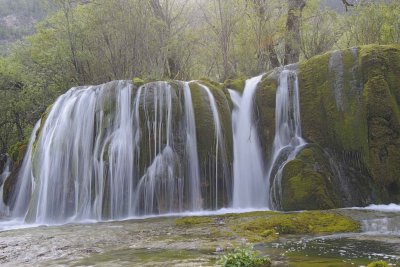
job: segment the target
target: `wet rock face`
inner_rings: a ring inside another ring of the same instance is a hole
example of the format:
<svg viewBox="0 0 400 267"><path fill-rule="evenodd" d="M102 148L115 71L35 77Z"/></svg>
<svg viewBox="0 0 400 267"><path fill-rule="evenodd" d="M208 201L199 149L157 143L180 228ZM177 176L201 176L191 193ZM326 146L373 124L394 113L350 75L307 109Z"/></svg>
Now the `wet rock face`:
<svg viewBox="0 0 400 267"><path fill-rule="evenodd" d="M309 145L300 152L295 159L287 163L283 169L282 186L282 199L281 204L283 210L319 209L329 209L343 205L340 197L340 193L334 171L330 164L328 155L317 145Z"/></svg>

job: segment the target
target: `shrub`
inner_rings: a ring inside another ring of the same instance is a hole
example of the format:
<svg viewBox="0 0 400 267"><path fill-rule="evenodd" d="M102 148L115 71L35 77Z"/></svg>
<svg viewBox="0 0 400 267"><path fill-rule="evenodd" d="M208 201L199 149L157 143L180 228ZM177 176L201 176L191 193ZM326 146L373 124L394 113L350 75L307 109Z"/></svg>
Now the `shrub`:
<svg viewBox="0 0 400 267"><path fill-rule="evenodd" d="M221 256L221 257L217 263L225 267L252 267L263 266L267 267L271 266L271 260L267 257L259 257L256 251L254 251L252 246L247 246L236 248L233 252L229 252Z"/></svg>

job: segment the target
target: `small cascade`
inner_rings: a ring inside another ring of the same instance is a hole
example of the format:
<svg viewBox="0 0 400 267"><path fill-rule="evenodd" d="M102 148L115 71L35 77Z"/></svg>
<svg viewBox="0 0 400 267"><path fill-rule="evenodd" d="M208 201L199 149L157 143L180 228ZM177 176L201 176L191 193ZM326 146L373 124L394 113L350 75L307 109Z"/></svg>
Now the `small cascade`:
<svg viewBox="0 0 400 267"><path fill-rule="evenodd" d="M34 145L36 135L39 129L41 121L39 120L36 124L31 134L29 143L27 151L24 158L19 172L17 181L13 189L13 193L11 195L11 199L9 202L9 206L12 208L11 217L21 219L21 220L25 217L31 196L33 190L35 182L32 173L32 153Z"/></svg>
<svg viewBox="0 0 400 267"><path fill-rule="evenodd" d="M191 182L189 188L189 194L191 197L190 206L190 210L193 211L200 210L201 208L200 176L199 165L198 153L197 148L196 125L191 93L189 83L185 82L183 90L184 95L185 109L185 122L186 134L185 149L186 169L185 177L191 177Z"/></svg>
<svg viewBox="0 0 400 267"><path fill-rule="evenodd" d="M236 105L232 114L234 142L234 181L233 208L256 208L267 207L268 193L268 185L265 178L265 174L264 165L260 148L258 132L253 118L254 110L254 96L258 84L262 78L262 74L246 81L244 92L242 97L237 93L231 90L230 92L232 100Z"/></svg>
<svg viewBox="0 0 400 267"><path fill-rule="evenodd" d="M202 209L199 182L199 173L194 115L190 89L187 83L183 83L183 115L179 121L174 121L174 116L178 111L177 95L171 86L164 82L160 82L155 86L146 88L142 87L138 91L134 105L137 135L142 137L137 140L139 155L145 157L138 162L146 162L144 174L140 177L135 194L135 214L167 213L188 210L194 211ZM178 150L178 139L183 139L184 150L181 155ZM139 163L138 169L140 169L143 163ZM185 129L180 132L179 126Z"/></svg>
<svg viewBox="0 0 400 267"><path fill-rule="evenodd" d="M363 233L364 232L371 234L375 234L379 235L379 234L400 236L400 225L399 218L395 216L392 217L394 218L388 217L373 219L369 219L363 220L361 223Z"/></svg>
<svg viewBox="0 0 400 267"><path fill-rule="evenodd" d="M281 194L282 190L281 186L282 172L286 163L295 158L297 154L306 143L302 136L300 117L298 82L297 75L295 71L285 69L280 73L276 97L275 133L271 161L268 168L267 175L270 181L270 206L275 209L280 209Z"/></svg>
<svg viewBox="0 0 400 267"><path fill-rule="evenodd" d="M10 158L6 155L5 154L6 159L4 165L2 173L0 175L0 185L4 184L5 180L9 175L11 171L12 162Z"/></svg>
<svg viewBox="0 0 400 267"><path fill-rule="evenodd" d="M344 111L345 107L344 98L345 100L344 91L343 93L344 79L344 69L343 64L342 55L341 51L338 50L333 52L330 58L329 63L329 70L332 72L333 76L333 91L335 98L337 109L341 111Z"/></svg>
<svg viewBox="0 0 400 267"><path fill-rule="evenodd" d="M3 199L3 190L4 184L9 175L10 175L11 171L12 162L10 158L6 155L6 161L4 165L2 173L0 175L0 217L5 216L6 216L9 214L9 210L7 206L4 204Z"/></svg>
<svg viewBox="0 0 400 267"><path fill-rule="evenodd" d="M220 203L223 196L218 195L222 192L225 185L220 182L224 183L229 179L227 176L229 172L225 169L229 166L227 158L227 154L225 144L225 140L222 129L219 113L217 106L216 101L210 89L206 86L202 84L198 83L198 84L206 93L208 97L208 100L212 114L214 124L215 138L214 142L215 148L215 154L213 155L214 161L210 164L214 168L209 172L212 177L213 189L211 193L212 203L212 208L217 209L223 207Z"/></svg>

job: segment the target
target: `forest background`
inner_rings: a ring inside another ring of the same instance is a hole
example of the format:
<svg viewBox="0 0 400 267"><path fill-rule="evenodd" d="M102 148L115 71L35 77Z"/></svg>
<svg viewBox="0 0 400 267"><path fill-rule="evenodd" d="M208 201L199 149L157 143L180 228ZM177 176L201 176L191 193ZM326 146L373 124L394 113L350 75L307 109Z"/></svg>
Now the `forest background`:
<svg viewBox="0 0 400 267"><path fill-rule="evenodd" d="M400 1L292 0L85 0L0 0L0 155L26 142L34 125L46 109L60 95L73 86L105 83L112 80L140 78L147 81L172 79L189 80L205 77L220 82L241 77L248 77L263 73L275 67L304 60L327 51L369 44L400 44Z"/></svg>

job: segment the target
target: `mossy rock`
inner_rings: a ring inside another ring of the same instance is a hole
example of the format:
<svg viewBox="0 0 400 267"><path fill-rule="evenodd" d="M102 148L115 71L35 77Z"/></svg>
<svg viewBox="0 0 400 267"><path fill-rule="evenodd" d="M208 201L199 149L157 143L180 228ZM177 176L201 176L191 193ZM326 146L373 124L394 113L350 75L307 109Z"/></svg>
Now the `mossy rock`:
<svg viewBox="0 0 400 267"><path fill-rule="evenodd" d="M381 202L387 203L400 201L400 171L399 167L400 160L400 45L384 46L371 45L331 52L315 57L299 64L300 105L303 136L311 143L316 143L331 153L331 158L341 167L343 176L347 179L349 192L356 192L344 205L350 206Z"/></svg>
<svg viewBox="0 0 400 267"><path fill-rule="evenodd" d="M132 84L137 87L139 87L143 85L144 83L145 85L145 81L138 77L134 77L132 80Z"/></svg>
<svg viewBox="0 0 400 267"><path fill-rule="evenodd" d="M231 116L231 112L232 104L229 93L223 85L206 79L203 79L189 84L191 92L195 118L196 124L197 145L200 168L201 189L204 207L219 207L228 206L231 200L232 182L231 165L233 161L233 140ZM207 86L214 97L218 111L224 143L218 145L222 145L225 151L225 154L220 151L218 157L218 178L214 177L215 169L212 162L215 162L216 148L215 128L213 115L209 101L208 95L201 85ZM218 193L214 191L214 184L217 183L219 188ZM213 196L218 195L217 204Z"/></svg>
<svg viewBox="0 0 400 267"><path fill-rule="evenodd" d="M243 93L245 86L246 81L249 77L244 76L242 75L238 75L240 76L232 77L231 77L224 81L224 85L226 88L234 90L240 93Z"/></svg>
<svg viewBox="0 0 400 267"><path fill-rule="evenodd" d="M28 147L28 140L25 140L18 142L10 147L8 153L11 158L13 165L11 172L7 179L4 183L3 194L3 200L6 205L12 206L11 199L12 193L17 183L19 171L23 162L24 157L27 149Z"/></svg>
<svg viewBox="0 0 400 267"><path fill-rule="evenodd" d="M360 224L347 217L332 212L310 211L305 212L291 213L278 213L268 214L268 216L255 219L233 225L231 227L234 231L252 242L262 242L276 240L280 235L293 234L327 234L349 232L356 232L360 231Z"/></svg>
<svg viewBox="0 0 400 267"><path fill-rule="evenodd" d="M275 135L275 118L276 96L276 92L278 84L277 80L278 78L275 72L271 72L271 73L264 75L261 81L258 85L257 89L254 96L254 118L260 138L260 145L262 146L262 150L265 162L269 162L271 155L272 147Z"/></svg>
<svg viewBox="0 0 400 267"><path fill-rule="evenodd" d="M400 163L400 111L399 107L400 103L400 46L365 46L360 53L360 63L364 71L364 96L367 108L368 136L370 163L370 169L374 180L380 189L381 195L383 202L400 202L400 170L398 167Z"/></svg>
<svg viewBox="0 0 400 267"><path fill-rule="evenodd" d="M14 165L17 166L21 164L24 158L26 150L27 150L29 140L25 139L25 140L18 142L11 146L9 150L8 149L8 154L10 157Z"/></svg>
<svg viewBox="0 0 400 267"><path fill-rule="evenodd" d="M284 210L325 209L329 209L342 206L339 186L334 177L334 173L331 168L329 160L320 147L316 145L309 145L298 154L294 160L288 162L283 169L281 187L282 185L281 208Z"/></svg>

